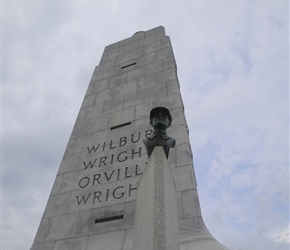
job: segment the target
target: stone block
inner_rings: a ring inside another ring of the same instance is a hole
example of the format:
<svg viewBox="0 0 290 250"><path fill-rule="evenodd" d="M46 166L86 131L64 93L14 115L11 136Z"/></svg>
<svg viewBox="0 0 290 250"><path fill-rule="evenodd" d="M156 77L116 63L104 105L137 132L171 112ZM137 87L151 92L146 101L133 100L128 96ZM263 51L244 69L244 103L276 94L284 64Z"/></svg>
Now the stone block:
<svg viewBox="0 0 290 250"><path fill-rule="evenodd" d="M123 51L124 53L138 48L140 43L140 42L139 38L138 40L133 41L125 44L123 48Z"/></svg>
<svg viewBox="0 0 290 250"><path fill-rule="evenodd" d="M173 109L179 108L183 110L184 107L183 104L180 94L173 94L171 95L165 96L160 98L158 101L159 106L163 106L169 108L171 110L175 110Z"/></svg>
<svg viewBox="0 0 290 250"><path fill-rule="evenodd" d="M77 238L70 239L64 240L56 241L55 245L53 249L54 250L86 250L86 246L88 241L88 237L79 237Z"/></svg>
<svg viewBox="0 0 290 250"><path fill-rule="evenodd" d="M176 70L177 68L177 66L174 58L170 56L171 57L167 57L163 59L164 61L164 69L168 69L172 68Z"/></svg>
<svg viewBox="0 0 290 250"><path fill-rule="evenodd" d="M183 219L183 196L182 192L176 192L177 206L178 213L178 217L179 221Z"/></svg>
<svg viewBox="0 0 290 250"><path fill-rule="evenodd" d="M156 55L156 51L158 51L161 47L161 43L160 41L156 41L155 39L155 42L147 44L145 47L145 55L154 53L154 55Z"/></svg>
<svg viewBox="0 0 290 250"><path fill-rule="evenodd" d="M129 93L134 92L137 90L137 81L135 80L136 81L129 82L115 87L114 93L114 97L124 96L125 95Z"/></svg>
<svg viewBox="0 0 290 250"><path fill-rule="evenodd" d="M164 96L166 96L166 83L162 83L155 86L149 87L144 90L144 96L145 100L160 99ZM166 107L170 108L172 107L168 106Z"/></svg>
<svg viewBox="0 0 290 250"><path fill-rule="evenodd" d="M134 211L131 203L131 208L129 208L127 204L120 204L112 206L109 211L106 207L80 212L80 219L76 231L76 235L87 235L99 233L103 233L107 232L120 230L133 227L134 215ZM97 224L96 222L97 219Z"/></svg>
<svg viewBox="0 0 290 250"><path fill-rule="evenodd" d="M97 93L97 96L95 101L97 105L98 104L104 102L108 100L111 100L113 98L114 94L114 90L113 88L110 88L106 89Z"/></svg>
<svg viewBox="0 0 290 250"><path fill-rule="evenodd" d="M88 137L89 136L79 136L81 137L77 137L75 140L75 142L73 148L73 153L76 154L74 153L79 153L85 150L86 141Z"/></svg>
<svg viewBox="0 0 290 250"><path fill-rule="evenodd" d="M123 50L123 47L118 47L107 51L107 55L106 59L111 59L109 58L117 57L117 56L122 54Z"/></svg>
<svg viewBox="0 0 290 250"><path fill-rule="evenodd" d="M94 118L89 120L88 123L87 129L87 133L93 133L102 130L107 129L109 125L109 114L107 115L102 115L104 116Z"/></svg>
<svg viewBox="0 0 290 250"><path fill-rule="evenodd" d="M157 81L160 82L164 82L172 80L176 80L177 78L176 70L172 68L171 68L164 70L158 73L157 76Z"/></svg>
<svg viewBox="0 0 290 250"><path fill-rule="evenodd" d="M102 57L101 55L100 63L105 60L106 60L108 53L109 52L103 52Z"/></svg>
<svg viewBox="0 0 290 250"><path fill-rule="evenodd" d="M127 229L126 232L124 243L122 250L132 250L133 248L133 229Z"/></svg>
<svg viewBox="0 0 290 250"><path fill-rule="evenodd" d="M119 67L116 65L106 68L103 70L102 79L105 79L115 75L118 74L119 70Z"/></svg>
<svg viewBox="0 0 290 250"><path fill-rule="evenodd" d="M73 149L75 140L76 139L71 137L68 142L67 146L65 150L65 154L64 154L65 156L73 153Z"/></svg>
<svg viewBox="0 0 290 250"><path fill-rule="evenodd" d="M77 223L79 217L78 213L73 213L75 214L72 214L57 216L50 218L44 236L44 240L47 241L58 240L60 239L71 238L75 236L75 232Z"/></svg>
<svg viewBox="0 0 290 250"><path fill-rule="evenodd" d="M111 88L117 86L118 86L127 82L127 72L121 72L121 73L115 76L109 78L109 87Z"/></svg>
<svg viewBox="0 0 290 250"><path fill-rule="evenodd" d="M88 152L88 147L90 147L96 144L97 143L102 143L107 140L106 139L108 132L108 130L100 130L102 131L97 131L93 133L88 136L87 137L84 146L84 152ZM81 162L80 164L82 164Z"/></svg>
<svg viewBox="0 0 290 250"><path fill-rule="evenodd" d="M86 95L81 106L81 108L85 108L86 107L94 104L95 103L96 95L97 94L88 94L90 95Z"/></svg>
<svg viewBox="0 0 290 250"><path fill-rule="evenodd" d="M178 94L180 93L180 88L178 82L175 80L171 80L166 82L167 86L167 95Z"/></svg>
<svg viewBox="0 0 290 250"><path fill-rule="evenodd" d="M70 172L63 175L63 180L60 189L59 193L67 193L72 191L75 190L79 189L79 182L83 175L87 175L87 173L84 173L83 169L78 171Z"/></svg>
<svg viewBox="0 0 290 250"><path fill-rule="evenodd" d="M161 36L157 34L158 38L158 42L160 43L160 48L163 48L168 47L172 48L171 41L170 43L170 38L166 36L165 37L165 38L161 40L159 39L160 37ZM173 51L172 52L172 56L174 56Z"/></svg>
<svg viewBox="0 0 290 250"><path fill-rule="evenodd" d="M91 79L90 83L92 82L96 82L102 80L103 71L96 67Z"/></svg>
<svg viewBox="0 0 290 250"><path fill-rule="evenodd" d="M107 87L108 89L108 81L109 83L108 79L103 79L105 80L95 81L91 82L88 88L88 90L86 94L87 95L95 93L106 89Z"/></svg>
<svg viewBox="0 0 290 250"><path fill-rule="evenodd" d="M65 193L63 194L53 195L49 197L48 203L47 203L44 215L44 218L49 217L66 214L65 213L67 212L68 203L70 198L70 193Z"/></svg>
<svg viewBox="0 0 290 250"><path fill-rule="evenodd" d="M168 133L171 137L175 138L177 146L181 144L189 144L188 132L188 128L183 125L180 125L176 126L172 126L168 128Z"/></svg>
<svg viewBox="0 0 290 250"><path fill-rule="evenodd" d="M176 146L177 148L177 167L179 167L187 165L193 165L192 160L192 154L191 149L189 145L190 144L180 144Z"/></svg>
<svg viewBox="0 0 290 250"><path fill-rule="evenodd" d="M144 46L155 42L156 40L156 34L152 34L152 35L145 36L145 37L140 39L140 46Z"/></svg>
<svg viewBox="0 0 290 250"><path fill-rule="evenodd" d="M170 151L168 159L168 165L170 169L176 168L176 145L175 147L170 149ZM171 136L171 134L167 134L170 136Z"/></svg>
<svg viewBox="0 0 290 250"><path fill-rule="evenodd" d="M134 120L135 116L135 107L129 107L116 112L110 114L110 117L109 126L112 127L129 122L131 122Z"/></svg>
<svg viewBox="0 0 290 250"><path fill-rule="evenodd" d="M183 111L183 109L181 108L178 108L171 110L172 118L173 116L172 126L183 125L187 125Z"/></svg>
<svg viewBox="0 0 290 250"><path fill-rule="evenodd" d="M63 176L64 175L57 175L52 188L51 195L55 195L59 193L59 191L61 184Z"/></svg>
<svg viewBox="0 0 290 250"><path fill-rule="evenodd" d="M125 236L125 230L121 230L123 231L110 232L102 234L94 235L90 236L86 250L102 250L106 249L113 250L122 250L122 248Z"/></svg>
<svg viewBox="0 0 290 250"><path fill-rule="evenodd" d="M40 223L39 227L34 240L34 244L39 243L43 241L44 235L45 230L48 223L48 218L42 218L41 222Z"/></svg>
<svg viewBox="0 0 290 250"><path fill-rule="evenodd" d="M103 61L102 60L99 66L100 70L103 70L107 68L111 67L115 65L116 57L111 58Z"/></svg>
<svg viewBox="0 0 290 250"><path fill-rule="evenodd" d="M197 191L196 189L191 189L183 191L183 201L184 217L187 218L198 216L202 216L201 214L199 201Z"/></svg>
<svg viewBox="0 0 290 250"><path fill-rule="evenodd" d="M89 122L91 120L87 119L84 119L82 123L76 123L74 128L73 129L71 136L71 138L77 138L75 137L83 136L87 134Z"/></svg>
<svg viewBox="0 0 290 250"><path fill-rule="evenodd" d="M163 40L167 38L166 34L164 34L166 33L162 31L157 33L156 34L156 39L159 40Z"/></svg>
<svg viewBox="0 0 290 250"><path fill-rule="evenodd" d="M36 244L32 246L31 250L53 250L53 249L55 242L47 242L49 243L44 243Z"/></svg>
<svg viewBox="0 0 290 250"><path fill-rule="evenodd" d="M132 92L128 94L124 97L124 108L125 108L142 103L144 102L144 97L143 92L139 91L135 92Z"/></svg>
<svg viewBox="0 0 290 250"><path fill-rule="evenodd" d="M154 74L148 75L145 77L138 80L138 89L140 90L145 89L149 87L155 86L157 83L157 75L153 73Z"/></svg>
<svg viewBox="0 0 290 250"><path fill-rule="evenodd" d="M131 60L135 58L139 58L140 56L144 55L144 47L139 47L139 48L132 50L126 52L119 55L116 59L116 64L118 64Z"/></svg>
<svg viewBox="0 0 290 250"><path fill-rule="evenodd" d="M158 60L160 61L157 61L153 63L146 65L145 70L145 75L147 76L152 75L152 74L163 70L163 60Z"/></svg>
<svg viewBox="0 0 290 250"><path fill-rule="evenodd" d="M121 72L127 72L135 68L139 67L139 65L138 60L134 59L130 60L129 60L125 62L119 64L118 66Z"/></svg>
<svg viewBox="0 0 290 250"><path fill-rule="evenodd" d="M138 65L141 66L147 65L156 61L156 53L154 52L150 52L152 53L148 53L138 59Z"/></svg>
<svg viewBox="0 0 290 250"><path fill-rule="evenodd" d="M127 80L127 82L129 82L143 78L145 74L145 71L143 67L138 67L140 68L136 68L130 71L128 71Z"/></svg>
<svg viewBox="0 0 290 250"><path fill-rule="evenodd" d="M187 166L175 168L176 169L172 169L172 173L174 181L175 181L176 189L178 191L182 191L190 189L196 188L196 184L194 181L192 165L187 165Z"/></svg>
<svg viewBox="0 0 290 250"><path fill-rule="evenodd" d="M116 42L116 43L111 44L105 47L104 52L108 52L107 51L115 49L119 47L120 46L120 42Z"/></svg>
<svg viewBox="0 0 290 250"><path fill-rule="evenodd" d="M179 226L180 242L196 242L197 240L202 241L205 239L212 238L211 234L208 231L205 225L201 216L194 216L196 217L186 218L184 219L179 221ZM204 247L202 248L197 248L200 249L213 249L222 250L219 248L210 248ZM190 248L190 250L191 250L196 248Z"/></svg>
<svg viewBox="0 0 290 250"><path fill-rule="evenodd" d="M166 47L162 49L159 49L156 53L156 60L160 60L168 58L173 58L173 53L171 48L170 47Z"/></svg>
<svg viewBox="0 0 290 250"><path fill-rule="evenodd" d="M149 117L146 117L141 119L135 120L135 122L133 124L133 130L136 131L144 131L142 135L143 136L145 136L146 131L153 131L153 129L149 123L151 121L147 118Z"/></svg>
<svg viewBox="0 0 290 250"><path fill-rule="evenodd" d="M80 125L84 122L94 118L102 115L103 105L102 103L97 104L99 105L95 105L91 106L81 109L79 113L76 121L75 126L79 126Z"/></svg>
<svg viewBox="0 0 290 250"><path fill-rule="evenodd" d="M75 154L65 155L62 160L58 173L58 175L65 173L74 171L78 169L79 168L79 164L81 153L77 153Z"/></svg>
<svg viewBox="0 0 290 250"><path fill-rule="evenodd" d="M146 118L148 123L148 125L150 121L149 116L151 110L158 105L157 102L157 100L153 100L137 105L136 108L136 116L135 114L136 120Z"/></svg>
<svg viewBox="0 0 290 250"><path fill-rule="evenodd" d="M124 98L123 96L117 98L110 100L109 100L105 102L104 103L103 113L106 114L111 113L115 111L120 110L123 108Z"/></svg>

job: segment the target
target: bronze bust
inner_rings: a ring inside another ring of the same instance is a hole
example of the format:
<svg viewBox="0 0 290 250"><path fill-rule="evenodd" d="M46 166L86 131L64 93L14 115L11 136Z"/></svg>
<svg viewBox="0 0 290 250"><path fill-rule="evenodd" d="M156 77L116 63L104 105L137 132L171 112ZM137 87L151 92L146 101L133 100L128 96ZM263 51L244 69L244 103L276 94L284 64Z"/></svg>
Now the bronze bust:
<svg viewBox="0 0 290 250"><path fill-rule="evenodd" d="M164 107L156 107L151 110L150 115L150 124L154 129L153 133L145 139L143 141L147 151L148 159L151 155L155 146L163 146L164 151L167 158L168 159L169 152L170 148L174 148L176 141L172 138L167 135L166 130L171 124L172 120L172 117L168 109Z"/></svg>

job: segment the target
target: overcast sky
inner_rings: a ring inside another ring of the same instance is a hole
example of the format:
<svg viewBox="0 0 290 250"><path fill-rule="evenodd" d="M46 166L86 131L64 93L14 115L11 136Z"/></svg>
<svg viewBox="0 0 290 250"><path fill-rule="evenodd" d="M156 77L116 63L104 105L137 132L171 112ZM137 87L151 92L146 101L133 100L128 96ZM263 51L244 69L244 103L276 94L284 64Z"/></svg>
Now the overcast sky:
<svg viewBox="0 0 290 250"><path fill-rule="evenodd" d="M2 191L2 250L30 249L63 154L94 68L98 65L105 46L131 36L138 31L144 31L162 25L171 39L178 68L178 73L189 129L202 212L206 225L215 238L231 249L256 250L289 250L289 50L289 8L287 0L124 0L2 0Z"/></svg>

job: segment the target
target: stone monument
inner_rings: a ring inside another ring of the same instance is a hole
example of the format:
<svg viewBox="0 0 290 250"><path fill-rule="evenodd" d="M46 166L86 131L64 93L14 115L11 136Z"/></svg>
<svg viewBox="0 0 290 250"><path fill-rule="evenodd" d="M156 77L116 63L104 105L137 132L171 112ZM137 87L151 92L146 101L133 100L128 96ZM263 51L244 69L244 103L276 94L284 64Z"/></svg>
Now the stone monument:
<svg viewBox="0 0 290 250"><path fill-rule="evenodd" d="M151 249L226 250L227 248L218 243L208 231L203 221L200 208L188 134L188 129L184 114L184 109L180 93L176 65L170 40L162 26L145 32L137 32L131 37L105 47L100 63L95 69L62 160L47 204L36 235L31 250L122 250L145 249L144 244L150 243ZM148 194L150 203L139 202L139 197L136 204L137 191L140 196ZM140 242L140 232L145 232L147 241ZM159 176L159 181L154 181L152 176ZM151 185L150 189L146 189L146 183ZM158 218L156 223L152 218Z"/></svg>

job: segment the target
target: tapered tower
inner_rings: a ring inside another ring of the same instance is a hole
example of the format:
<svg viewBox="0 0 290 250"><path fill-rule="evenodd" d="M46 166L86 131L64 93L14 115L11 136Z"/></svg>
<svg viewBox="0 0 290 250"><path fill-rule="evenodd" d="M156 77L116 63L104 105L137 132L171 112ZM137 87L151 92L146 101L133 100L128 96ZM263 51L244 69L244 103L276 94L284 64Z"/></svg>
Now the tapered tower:
<svg viewBox="0 0 290 250"><path fill-rule="evenodd" d="M100 63L95 69L67 146L36 236L31 250L59 250L63 249L78 250L133 250L133 242L134 222L137 188L138 182L148 162L148 157L142 140L152 134L152 128L149 123L149 114L152 108L160 106L167 108L172 115L172 123L167 132L176 140L176 146L171 149L167 163L173 177L176 192L178 224L172 226L178 228L181 249L213 249L227 249L215 240L207 229L203 221L199 201L186 120L177 75L177 70L170 39L165 33L165 29L161 26L145 32L137 32L131 37L105 47Z"/></svg>

